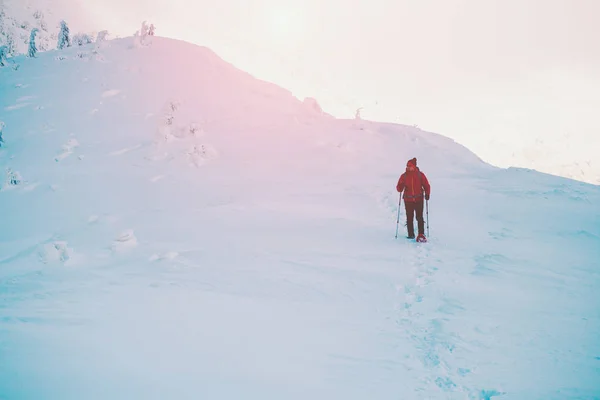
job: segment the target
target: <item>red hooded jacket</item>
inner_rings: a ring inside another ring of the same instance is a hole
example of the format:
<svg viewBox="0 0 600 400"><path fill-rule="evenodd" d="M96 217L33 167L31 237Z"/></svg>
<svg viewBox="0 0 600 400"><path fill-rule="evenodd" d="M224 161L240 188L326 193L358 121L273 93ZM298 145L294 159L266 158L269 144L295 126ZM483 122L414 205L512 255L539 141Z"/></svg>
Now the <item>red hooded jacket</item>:
<svg viewBox="0 0 600 400"><path fill-rule="evenodd" d="M401 175L397 184L397 191L400 192L404 191L403 197L406 202L415 202L420 201L424 198L424 194L428 198L430 194L430 185L426 176L416 165L416 157L407 162L406 172Z"/></svg>

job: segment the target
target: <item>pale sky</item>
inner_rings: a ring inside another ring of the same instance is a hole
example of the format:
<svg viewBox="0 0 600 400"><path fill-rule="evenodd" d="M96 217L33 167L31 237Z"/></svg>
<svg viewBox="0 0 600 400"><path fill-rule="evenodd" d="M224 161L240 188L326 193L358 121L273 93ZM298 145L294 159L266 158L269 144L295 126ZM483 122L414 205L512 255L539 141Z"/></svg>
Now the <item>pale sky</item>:
<svg viewBox="0 0 600 400"><path fill-rule="evenodd" d="M71 0L80 2L79 6L97 29L108 29L114 35L132 35L144 18L156 25L158 35L182 39L209 47L227 61L261 79L271 81L290 90L301 99L307 96L315 97L326 111L338 117L353 118L356 108L363 107L362 116L367 119L413 124L450 137L465 145L492 164L506 166L510 163L525 163L523 156L535 154L535 165L547 165L546 170L561 163L592 160L600 172L597 159L600 152L600 42L600 0L303 0L299 1L285 0ZM540 139L544 139L544 147L530 148Z"/></svg>

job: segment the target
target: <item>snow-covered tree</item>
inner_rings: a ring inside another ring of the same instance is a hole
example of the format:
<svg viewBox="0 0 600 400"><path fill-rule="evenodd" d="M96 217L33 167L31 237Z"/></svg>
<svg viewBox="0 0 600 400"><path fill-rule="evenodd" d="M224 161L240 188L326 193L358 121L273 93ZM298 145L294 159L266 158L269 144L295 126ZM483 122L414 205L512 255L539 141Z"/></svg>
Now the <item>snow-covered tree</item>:
<svg viewBox="0 0 600 400"><path fill-rule="evenodd" d="M148 37L149 29L149 28L146 21L144 21L143 20L142 25L140 32L140 36L143 40L147 35Z"/></svg>
<svg viewBox="0 0 600 400"><path fill-rule="evenodd" d="M0 45L7 46L7 55L14 55L15 46L14 37L14 27L12 23L11 19L6 16L5 11L0 9Z"/></svg>
<svg viewBox="0 0 600 400"><path fill-rule="evenodd" d="M154 25L148 25L146 21L143 21L142 24L141 29L134 32L133 37L133 43L128 48L139 48L145 46L151 45L152 41L152 36L154 36L154 29L155 31Z"/></svg>
<svg viewBox="0 0 600 400"><path fill-rule="evenodd" d="M146 45L151 45L152 41L152 38L155 34L155 26L152 24L148 25L146 21L142 21L142 27L140 31L140 35L139 40L141 45L148 46Z"/></svg>
<svg viewBox="0 0 600 400"><path fill-rule="evenodd" d="M96 40L97 43L105 41L108 35L108 31L107 30L103 30L103 31L98 32Z"/></svg>
<svg viewBox="0 0 600 400"><path fill-rule="evenodd" d="M6 66L7 62L7 58L6 60L8 50L7 46L0 46L0 67L2 67Z"/></svg>
<svg viewBox="0 0 600 400"><path fill-rule="evenodd" d="M58 37L58 49L62 49L66 46L68 47L71 45L69 28L67 24L63 19L60 23L60 31Z"/></svg>
<svg viewBox="0 0 600 400"><path fill-rule="evenodd" d="M5 43L7 47L7 54L11 56L15 55L17 51L17 47L16 47L14 30L12 29L8 29L5 33Z"/></svg>
<svg viewBox="0 0 600 400"><path fill-rule="evenodd" d="M355 119L356 120L361 120L361 117L360 113L362 109L362 107L356 110Z"/></svg>
<svg viewBox="0 0 600 400"><path fill-rule="evenodd" d="M38 28L33 28L30 35L28 52L28 56L31 57L36 57L37 50L36 43L35 41L37 32L39 31Z"/></svg>
<svg viewBox="0 0 600 400"><path fill-rule="evenodd" d="M6 32L6 24L7 26L6 19L6 15L4 11L5 10L0 9L0 43L5 43Z"/></svg>

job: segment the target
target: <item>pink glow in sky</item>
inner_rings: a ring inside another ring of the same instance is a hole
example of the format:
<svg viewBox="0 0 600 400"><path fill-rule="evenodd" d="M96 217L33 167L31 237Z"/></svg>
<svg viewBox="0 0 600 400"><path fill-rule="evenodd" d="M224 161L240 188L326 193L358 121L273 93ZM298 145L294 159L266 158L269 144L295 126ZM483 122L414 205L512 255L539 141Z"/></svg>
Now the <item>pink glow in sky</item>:
<svg viewBox="0 0 600 400"><path fill-rule="evenodd" d="M222 0L217 2L202 0L85 0L76 0L96 29L106 29L121 36L133 34L144 18L154 23L159 35L183 39L209 47L226 60L260 78L274 82L290 90L299 97L315 96L325 110L339 117L352 117L356 108L363 107L363 118L412 124L447 135L466 145L489 162L503 166L526 161L524 157L540 138L554 153L551 159L533 160L551 165L595 159L600 148L600 120L596 114L600 107L600 29L597 24L600 0L374 0L353 2L337 0ZM538 145L536 156L543 158L544 150ZM559 151L569 145L569 151Z"/></svg>

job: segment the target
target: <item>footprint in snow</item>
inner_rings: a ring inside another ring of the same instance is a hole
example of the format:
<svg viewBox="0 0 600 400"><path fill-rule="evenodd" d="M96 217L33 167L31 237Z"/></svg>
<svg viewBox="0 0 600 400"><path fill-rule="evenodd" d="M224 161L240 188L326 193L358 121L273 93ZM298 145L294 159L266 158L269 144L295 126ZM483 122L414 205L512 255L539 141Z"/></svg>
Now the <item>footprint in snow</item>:
<svg viewBox="0 0 600 400"><path fill-rule="evenodd" d="M416 278L416 280L415 285L421 288L427 286L430 282L425 276L421 275Z"/></svg>
<svg viewBox="0 0 600 400"><path fill-rule="evenodd" d="M419 303L423 301L423 297L419 294L414 291L414 287L411 285L405 285L404 288L404 298L405 296L404 308L408 310L410 308L416 303Z"/></svg>

